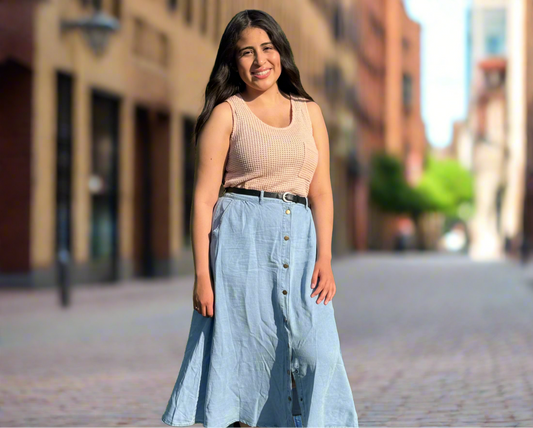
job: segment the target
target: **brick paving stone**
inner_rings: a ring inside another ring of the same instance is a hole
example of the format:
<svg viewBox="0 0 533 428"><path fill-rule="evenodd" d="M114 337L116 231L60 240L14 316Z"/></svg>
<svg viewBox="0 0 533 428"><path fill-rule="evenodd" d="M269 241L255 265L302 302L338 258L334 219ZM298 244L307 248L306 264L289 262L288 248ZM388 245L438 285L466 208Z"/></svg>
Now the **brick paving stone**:
<svg viewBox="0 0 533 428"><path fill-rule="evenodd" d="M533 426L533 306L533 288L521 269L511 263L474 263L465 258L407 254L400 256L369 254L335 260L333 265L338 292L333 300L345 364L350 379L361 426ZM100 284L74 287L72 308L60 310L55 290L0 290L1 337L0 344L0 426L165 426L160 420L176 378L185 348L192 310L192 277L167 280L131 281L110 285Z"/></svg>

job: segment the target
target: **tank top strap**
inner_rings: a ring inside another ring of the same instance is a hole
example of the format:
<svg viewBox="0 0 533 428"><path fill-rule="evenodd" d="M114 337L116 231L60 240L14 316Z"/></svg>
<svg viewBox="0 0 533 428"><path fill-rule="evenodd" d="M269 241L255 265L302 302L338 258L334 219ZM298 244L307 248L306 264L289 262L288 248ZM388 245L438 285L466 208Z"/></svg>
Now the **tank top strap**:
<svg viewBox="0 0 533 428"><path fill-rule="evenodd" d="M242 116L246 114L247 112L245 108L246 106L242 103L243 101L239 96L238 94L234 94L225 100L232 106L233 113L238 116Z"/></svg>
<svg viewBox="0 0 533 428"><path fill-rule="evenodd" d="M297 111L298 117L303 126L312 132L313 126L312 128L312 123L308 109L307 104L310 101L305 98L296 96L293 96L295 108L295 111Z"/></svg>
<svg viewBox="0 0 533 428"><path fill-rule="evenodd" d="M238 131L238 130L242 125L243 120L247 117L247 112L243 105L241 104L240 100L237 95L232 95L224 101L231 105L233 121L233 127L230 136L231 139Z"/></svg>

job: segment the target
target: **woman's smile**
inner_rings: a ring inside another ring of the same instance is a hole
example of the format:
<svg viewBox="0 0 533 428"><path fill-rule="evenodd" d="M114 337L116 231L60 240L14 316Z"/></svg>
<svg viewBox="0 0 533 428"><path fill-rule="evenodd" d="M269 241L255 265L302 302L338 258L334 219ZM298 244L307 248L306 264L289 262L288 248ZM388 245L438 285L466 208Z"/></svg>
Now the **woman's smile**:
<svg viewBox="0 0 533 428"><path fill-rule="evenodd" d="M271 71L271 69L267 69L263 71L256 71L251 73L253 77L255 77L259 79L263 79L266 78L270 75Z"/></svg>

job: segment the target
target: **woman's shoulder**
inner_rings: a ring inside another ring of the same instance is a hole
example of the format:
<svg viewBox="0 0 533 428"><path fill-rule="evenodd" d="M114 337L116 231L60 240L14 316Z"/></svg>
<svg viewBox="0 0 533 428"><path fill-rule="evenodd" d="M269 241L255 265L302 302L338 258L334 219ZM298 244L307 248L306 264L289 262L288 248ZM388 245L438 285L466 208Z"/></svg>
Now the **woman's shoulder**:
<svg viewBox="0 0 533 428"><path fill-rule="evenodd" d="M303 103L306 103L308 106L312 104L317 104L316 102L308 99L303 96L294 94L291 94L292 99Z"/></svg>
<svg viewBox="0 0 533 428"><path fill-rule="evenodd" d="M225 101L221 102L214 107L213 110L212 114L215 114L225 116L231 115L232 110L228 102L231 102L232 97L228 97Z"/></svg>
<svg viewBox="0 0 533 428"><path fill-rule="evenodd" d="M233 125L232 110L229 104L225 102L221 102L213 108L210 116L209 121L214 123L220 126L221 124L225 128L231 129Z"/></svg>
<svg viewBox="0 0 533 428"><path fill-rule="evenodd" d="M310 115L316 117L322 115L322 111L319 105L314 101L308 100L306 99L305 101Z"/></svg>
<svg viewBox="0 0 533 428"><path fill-rule="evenodd" d="M320 107L316 102L301 96L297 96L293 95L293 99L302 104L302 108L306 109L308 113L308 119L314 124L318 122L322 116L322 111Z"/></svg>
<svg viewBox="0 0 533 428"><path fill-rule="evenodd" d="M240 94L236 93L230 96L225 99L225 102L232 104L236 101L239 95Z"/></svg>
<svg viewBox="0 0 533 428"><path fill-rule="evenodd" d="M306 106L308 109L313 110L320 110L320 108L316 102L299 95L291 95L293 99L294 100L301 103L301 104Z"/></svg>

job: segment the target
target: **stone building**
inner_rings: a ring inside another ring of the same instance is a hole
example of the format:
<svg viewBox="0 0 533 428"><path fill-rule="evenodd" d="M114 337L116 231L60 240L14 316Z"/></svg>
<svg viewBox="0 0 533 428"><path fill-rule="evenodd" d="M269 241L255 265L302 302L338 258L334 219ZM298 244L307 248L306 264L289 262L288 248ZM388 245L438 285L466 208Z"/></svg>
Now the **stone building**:
<svg viewBox="0 0 533 428"><path fill-rule="evenodd" d="M8 0L0 2L0 206L0 283L15 286L43 286L55 284L59 266L68 263L73 283L111 281L128 278L191 274L193 267L189 233L194 161L191 137L195 121L202 107L204 91L223 30L233 15L246 7L268 11L279 22L290 40L305 88L321 106L330 133L332 177L336 207L333 246L335 255L351 250L353 243L346 232L351 226L347 206L349 177L358 161L355 104L358 73L352 20L353 2L302 0L287 2L275 0L149 0ZM99 25L108 32L93 31L87 22ZM365 211L365 198L359 198L357 210Z"/></svg>
<svg viewBox="0 0 533 428"><path fill-rule="evenodd" d="M421 86L420 47L421 28L418 23L410 19L401 0L358 0L355 25L359 30L357 50L357 79L359 97L356 111L358 127L358 144L363 171L367 166L373 152L382 151L395 155L403 161L408 181L414 183L420 178L427 145L425 129L421 114ZM357 223L358 218L369 219L366 228L368 235L365 240L372 249L392 249L399 218L382 213L374 207L356 203L354 218L358 227L364 229L363 220ZM356 185L357 201L368 200L368 173L361 175ZM367 247L361 242L356 242L355 248ZM364 214L359 214L361 207L365 208Z"/></svg>

